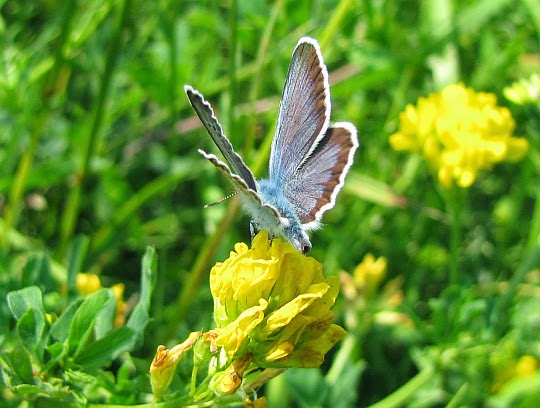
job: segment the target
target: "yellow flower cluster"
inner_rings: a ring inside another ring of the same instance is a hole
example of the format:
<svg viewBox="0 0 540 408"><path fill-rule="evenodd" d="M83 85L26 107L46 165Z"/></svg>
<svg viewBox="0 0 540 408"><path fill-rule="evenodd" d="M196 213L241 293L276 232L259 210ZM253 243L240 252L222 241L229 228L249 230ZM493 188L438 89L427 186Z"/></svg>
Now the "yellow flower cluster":
<svg viewBox="0 0 540 408"><path fill-rule="evenodd" d="M412 325L411 319L405 314L394 309L401 304L404 296L401 287L403 283L402 277L398 277L382 285L387 273L387 259L381 256L377 258L369 252L364 257L361 263L357 265L352 275L346 272L341 272L340 277L343 293L348 302L346 317L348 328L355 328L358 324L358 318L366 315L366 311L369 307L370 313L375 312L374 321L382 325Z"/></svg>
<svg viewBox="0 0 540 408"><path fill-rule="evenodd" d="M323 362L324 354L346 334L342 327L332 324L333 316L332 307L339 291L339 281L337 277L323 277L322 265L313 258L302 255L288 243L276 238L270 243L267 233L263 231L255 237L252 250L242 243L235 245L235 250L225 262L216 264L211 272L210 283L214 304L214 317L218 328L211 331L215 336L215 345L223 350L229 358L240 358L248 354L254 366L265 368L317 367Z"/></svg>
<svg viewBox="0 0 540 408"><path fill-rule="evenodd" d="M244 406L266 407L266 398L250 399L247 393L254 390L289 367L317 367L323 362L325 354L346 334L345 330L332 322L334 316L331 310L339 291L339 281L337 277L323 277L322 265L314 259L301 254L290 244L279 239L269 241L267 232L262 231L254 239L251 250L243 243L238 243L228 259L215 265L210 273L210 287L214 302L214 317L217 327L204 333L195 332L183 343L168 350L162 345L158 348L150 373L156 400L163 396L169 385L179 360L188 349L193 346L195 367L193 376L194 386L197 376L197 372L204 364L208 364L210 381L205 381L198 390L192 389L192 393L199 402L215 396L220 397L238 393L243 399Z"/></svg>
<svg viewBox="0 0 540 408"><path fill-rule="evenodd" d="M528 143L526 139L511 136L515 126L510 110L496 105L496 95L488 93L476 92L470 88L466 88L461 84L447 86L439 93L430 95L426 98L419 98L416 106L408 105L400 115L400 130L389 137L392 149L423 154L430 166L437 174L439 183L447 189L455 183L461 187L469 187L476 179L479 171L483 169L491 169L495 163L506 161L517 161L523 158L528 149Z"/></svg>

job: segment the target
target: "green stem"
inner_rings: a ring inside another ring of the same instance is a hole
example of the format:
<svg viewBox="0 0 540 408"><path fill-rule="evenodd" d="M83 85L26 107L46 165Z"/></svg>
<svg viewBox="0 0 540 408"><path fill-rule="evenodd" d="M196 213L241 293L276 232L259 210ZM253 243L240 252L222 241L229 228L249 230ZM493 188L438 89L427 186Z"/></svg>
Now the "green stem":
<svg viewBox="0 0 540 408"><path fill-rule="evenodd" d="M67 247L68 242L71 240L79 214L83 186L89 172L91 160L95 156L97 149L99 131L104 118L104 112L117 59L120 52L121 35L127 22L127 18L130 7L130 0L125 0L121 5L120 15L116 29L113 36L111 45L108 51L104 70L90 129L83 151L82 158L75 183L69 194L63 216L61 226L59 252L59 256L63 257Z"/></svg>
<svg viewBox="0 0 540 408"><path fill-rule="evenodd" d="M180 181L185 180L188 176L188 166L186 170L173 174L166 174L159 177L146 184L139 190L132 194L115 213L111 221L99 229L92 238L91 252L91 256L95 256L106 248L108 248L121 226L131 219L142 206L150 200L160 194L177 186ZM194 176L193 170L189 177Z"/></svg>
<svg viewBox="0 0 540 408"><path fill-rule="evenodd" d="M382 400L370 406L369 408L389 408L405 406L407 402L416 392L419 389L432 378L434 371L432 367L429 367L424 369L409 381L393 393Z"/></svg>
<svg viewBox="0 0 540 408"><path fill-rule="evenodd" d="M537 268L540 261L540 239L537 239L534 246L527 254L524 260L517 271L510 280L507 288L499 299L493 310L492 317L493 325L498 327L500 333L504 333L506 330L508 320L505 315L508 314L511 309L510 304L512 300L516 295L519 285L524 281L527 274L535 268Z"/></svg>
<svg viewBox="0 0 540 408"><path fill-rule="evenodd" d="M355 3L351 0L341 0L334 12L330 18L328 23L325 28L320 37L320 45L322 50L326 49L335 33L341 30L343 21L349 14L351 8Z"/></svg>
<svg viewBox="0 0 540 408"><path fill-rule="evenodd" d="M333 386L337 386L337 382L343 377L343 373L351 367L351 362L355 362L359 359L354 356L358 354L359 344L357 336L353 334L349 333L343 340L338 351L337 352L330 368L326 376L326 381Z"/></svg>
<svg viewBox="0 0 540 408"><path fill-rule="evenodd" d="M67 40L75 6L75 1L71 0L66 2L63 11L61 28L54 51L54 62L48 79L44 84L44 88L42 93L44 96L44 105L34 121L32 127L29 146L24 153L17 169L14 181L10 192L8 205L6 205L5 226L2 232L0 232L0 247L6 249L8 245L8 236L9 232L13 227L16 224L27 179L34 157L37 146L43 133L43 129L48 117L49 111L49 98L50 94L49 89L53 89L57 81L63 59L63 52L64 46Z"/></svg>
<svg viewBox="0 0 540 408"><path fill-rule="evenodd" d="M177 328L185 316L192 302L192 300L200 284L204 274L206 273L214 254L221 242L221 239L224 233L229 227L233 220L239 205L239 199L233 199L229 207L225 216L218 227L210 238L206 240L204 247L201 249L191 272L184 280L185 281L181 292L176 301L175 312L168 325L168 329L166 333L165 339L169 339L173 337Z"/></svg>
<svg viewBox="0 0 540 408"><path fill-rule="evenodd" d="M453 408L457 407L462 406L463 400L463 399L469 388L469 384L468 383L464 383L458 390L448 403L445 408Z"/></svg>
<svg viewBox="0 0 540 408"><path fill-rule="evenodd" d="M284 0L279 0L274 3L272 11L261 40L258 51L255 63L256 69L253 79L249 97L249 101L250 111L246 134L244 141L243 152L244 161L249 162L249 158L254 146L256 130L256 103L258 96L261 83L261 76L271 37L274 30L277 19L281 14L284 3Z"/></svg>
<svg viewBox="0 0 540 408"><path fill-rule="evenodd" d="M465 201L463 198L464 190L454 186L451 191L443 193L446 200L446 205L450 220L450 248L449 271L449 283L451 286L457 284L459 280L459 268L460 246L462 235L463 207Z"/></svg>
<svg viewBox="0 0 540 408"><path fill-rule="evenodd" d="M4 228L0 236L0 244L3 249L7 249L9 243L7 239L9 232L13 227L20 211L22 198L26 182L33 160L38 143L42 134L43 128L47 118L47 111L45 108L35 119L33 128L31 134L30 145L25 151L18 167L10 193L9 205L7 205L6 211Z"/></svg>
<svg viewBox="0 0 540 408"><path fill-rule="evenodd" d="M538 244L540 236L540 191L536 193L534 210L529 230L529 234L527 242L527 247L526 245L527 250L532 250L534 246Z"/></svg>

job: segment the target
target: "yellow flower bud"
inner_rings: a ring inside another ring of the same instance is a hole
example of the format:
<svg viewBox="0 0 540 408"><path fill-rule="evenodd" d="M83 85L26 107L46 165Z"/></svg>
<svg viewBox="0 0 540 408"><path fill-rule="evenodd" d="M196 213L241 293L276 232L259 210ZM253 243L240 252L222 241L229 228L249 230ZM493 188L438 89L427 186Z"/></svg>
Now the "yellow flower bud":
<svg viewBox="0 0 540 408"><path fill-rule="evenodd" d="M150 378L155 400L161 398L167 390L172 380L178 364L184 353L189 350L201 335L201 332L192 332L184 342L169 349L162 345L158 346L156 353L150 368Z"/></svg>
<svg viewBox="0 0 540 408"><path fill-rule="evenodd" d="M101 282L99 276L94 274L82 273L77 274L77 279L76 286L78 291L82 296L86 296L93 293L97 292L98 290L102 288Z"/></svg>
<svg viewBox="0 0 540 408"><path fill-rule="evenodd" d="M248 354L241 358L233 361L226 370L217 373L211 378L210 387L218 395L227 395L234 394L241 384L244 373L251 363L252 359L252 355Z"/></svg>

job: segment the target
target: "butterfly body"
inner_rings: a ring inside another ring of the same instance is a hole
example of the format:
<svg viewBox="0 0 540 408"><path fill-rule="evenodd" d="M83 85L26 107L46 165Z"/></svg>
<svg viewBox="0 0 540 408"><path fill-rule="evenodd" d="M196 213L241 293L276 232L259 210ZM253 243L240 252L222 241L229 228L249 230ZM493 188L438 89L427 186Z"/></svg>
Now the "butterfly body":
<svg viewBox="0 0 540 408"><path fill-rule="evenodd" d="M215 143L228 163L221 162L215 155L199 150L202 155L213 163L230 181L240 197L243 208L250 215L252 228L267 230L272 236L281 237L287 240L302 254L311 251L311 243L306 231L318 228L323 213L334 206L337 195L343 184L358 145L355 126L347 122L329 123L330 100L327 70L322 58L318 43L313 38L303 37L298 42L293 54L281 100L275 134L271 150L268 178L256 181L253 174L234 150L218 122L210 105L199 92L189 86L184 87L190 102Z"/></svg>
<svg viewBox="0 0 540 408"><path fill-rule="evenodd" d="M307 253L311 248L311 244L308 236L305 231L299 218L293 207L283 193L283 189L281 182L277 182L271 179L260 179L258 184L261 200L263 203L276 209L280 216L279 223L275 223L275 218L267 219L262 217L258 219L252 215L252 219L257 229L268 231L271 235L282 237L292 243L301 253Z"/></svg>

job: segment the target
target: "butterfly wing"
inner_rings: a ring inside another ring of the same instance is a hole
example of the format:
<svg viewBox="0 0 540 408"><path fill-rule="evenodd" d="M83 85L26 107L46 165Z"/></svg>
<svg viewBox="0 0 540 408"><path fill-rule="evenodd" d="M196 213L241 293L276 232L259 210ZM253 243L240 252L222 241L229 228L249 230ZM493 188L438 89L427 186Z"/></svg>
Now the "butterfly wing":
<svg viewBox="0 0 540 408"><path fill-rule="evenodd" d="M255 190L251 189L243 178L233 173L230 169L227 164L221 161L213 154L206 153L199 148L199 153L208 160L232 183L234 188L239 194L244 208L254 221L256 225L264 225L273 230L279 228L282 218L276 209L272 206L267 204L263 204L259 195Z"/></svg>
<svg viewBox="0 0 540 408"><path fill-rule="evenodd" d="M358 147L358 141L356 129L351 123L341 122L330 126L312 153L288 182L284 185L284 196L289 202L301 221L303 230L317 229L323 213L334 206L337 195L343 185L345 177L353 161L355 152Z"/></svg>
<svg viewBox="0 0 540 408"><path fill-rule="evenodd" d="M251 216L252 220L256 226L263 226L271 232L278 232L282 229L282 224L286 222L274 206L262 203L261 198L258 192L258 186L252 173L240 157L234 150L230 142L224 134L222 128L214 114L210 104L206 101L200 93L191 87L186 85L185 90L191 104L215 143L231 167L218 159L215 155L207 153L199 149L199 153L213 164L231 183L240 196L242 204L247 213Z"/></svg>
<svg viewBox="0 0 540 408"><path fill-rule="evenodd" d="M184 89L192 106L211 137L231 167L233 172L243 180L249 189L257 191L257 186L253 174L240 157L234 150L231 143L225 135L221 126L214 114L212 107L197 90L186 84Z"/></svg>
<svg viewBox="0 0 540 408"><path fill-rule="evenodd" d="M272 144L269 168L269 177L279 184L288 180L311 154L324 136L329 124L330 108L330 100L328 80L328 73L321 54L320 48L316 40L308 37L304 37L299 40L293 53L281 99L275 135Z"/></svg>

